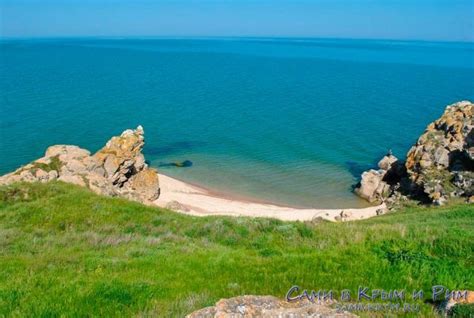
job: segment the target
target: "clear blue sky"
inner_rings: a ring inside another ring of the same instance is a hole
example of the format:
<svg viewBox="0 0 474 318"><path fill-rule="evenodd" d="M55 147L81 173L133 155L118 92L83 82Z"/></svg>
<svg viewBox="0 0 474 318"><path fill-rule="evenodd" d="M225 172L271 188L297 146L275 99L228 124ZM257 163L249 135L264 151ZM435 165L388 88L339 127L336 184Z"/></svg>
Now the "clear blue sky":
<svg viewBox="0 0 474 318"><path fill-rule="evenodd" d="M299 0L177 0L171 1L147 0L0 0L1 20L1 37L102 36L278 36L409 39L468 41L474 41L474 0Z"/></svg>

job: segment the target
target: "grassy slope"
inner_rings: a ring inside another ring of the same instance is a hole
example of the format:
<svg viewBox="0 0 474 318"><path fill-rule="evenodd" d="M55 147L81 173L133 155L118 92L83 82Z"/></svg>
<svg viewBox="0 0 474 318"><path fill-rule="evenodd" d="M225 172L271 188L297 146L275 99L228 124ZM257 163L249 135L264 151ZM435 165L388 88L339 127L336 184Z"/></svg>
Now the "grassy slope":
<svg viewBox="0 0 474 318"><path fill-rule="evenodd" d="M474 289L474 205L460 205L435 209L415 208L369 220L351 223L316 223L284 222L268 219L213 217L199 218L186 216L120 199L101 197L79 187L60 183L9 186L0 189L0 315L37 316L76 315L138 315L181 316L193 310L212 304L220 298L244 294L270 294L283 297L288 288L295 284L311 289L355 289L360 285L376 288L411 290L417 288L430 289L431 285L440 284L453 288ZM432 315L429 305L423 307L424 315Z"/></svg>

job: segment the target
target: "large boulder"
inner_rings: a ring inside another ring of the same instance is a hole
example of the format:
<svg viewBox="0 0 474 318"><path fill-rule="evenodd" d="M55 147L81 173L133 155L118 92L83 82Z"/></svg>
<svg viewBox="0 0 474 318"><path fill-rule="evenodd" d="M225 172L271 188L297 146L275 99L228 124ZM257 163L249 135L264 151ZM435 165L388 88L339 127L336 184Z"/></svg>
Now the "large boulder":
<svg viewBox="0 0 474 318"><path fill-rule="evenodd" d="M112 137L101 150L98 151L93 157L104 167L107 179L115 185L121 186L133 175L147 168L145 162L144 156L141 152L144 145L144 133L143 129L140 125L136 130L126 130L119 136Z"/></svg>
<svg viewBox="0 0 474 318"><path fill-rule="evenodd" d="M57 145L49 147L45 152L45 156L26 165L9 174L0 177L0 184L6 184L23 181L28 182L45 182L56 180L87 187L99 194L124 197L145 203L150 203L158 198L160 191L157 171L148 167L142 152L144 144L144 132L142 127L138 126L135 130L126 130L119 136L112 137L103 148L93 155L87 150L71 145Z"/></svg>
<svg viewBox="0 0 474 318"><path fill-rule="evenodd" d="M384 197L388 197L389 186L386 182L382 181L386 171L380 170L378 171L371 169L372 170L366 171L362 174L360 184L356 187L355 192L361 197L372 203L379 202L383 201Z"/></svg>
<svg viewBox="0 0 474 318"><path fill-rule="evenodd" d="M234 298L222 299L217 302L215 306L203 308L186 316L186 318L251 318L255 317L270 318L276 317L287 318L325 317L329 318L334 317L359 317L346 311L339 312L325 304L314 303L309 301L303 301L289 302L281 300L273 296L239 296Z"/></svg>
<svg viewBox="0 0 474 318"><path fill-rule="evenodd" d="M401 173L398 158L394 156L390 152L380 160L378 164L379 170L370 169L362 174L360 183L355 187L355 193L364 199L372 203L380 203L390 196L393 190L392 185L398 181Z"/></svg>
<svg viewBox="0 0 474 318"><path fill-rule="evenodd" d="M381 159L378 163L378 167L382 170L387 171L393 168L391 167L393 166L398 162L398 158L396 157L389 151L389 153Z"/></svg>
<svg viewBox="0 0 474 318"><path fill-rule="evenodd" d="M153 201L159 198L160 192L158 175L156 171L153 169L146 168L139 171L135 174L130 177L127 182L125 182L122 188L122 192L126 197L140 201Z"/></svg>

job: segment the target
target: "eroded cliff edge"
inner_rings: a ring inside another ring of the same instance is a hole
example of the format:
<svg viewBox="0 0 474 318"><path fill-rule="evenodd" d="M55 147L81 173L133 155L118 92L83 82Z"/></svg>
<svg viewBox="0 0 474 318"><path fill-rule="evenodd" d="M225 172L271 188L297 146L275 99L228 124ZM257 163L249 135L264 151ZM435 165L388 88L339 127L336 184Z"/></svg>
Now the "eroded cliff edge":
<svg viewBox="0 0 474 318"><path fill-rule="evenodd" d="M378 164L379 170L372 169L363 173L360 182L356 187L355 192L360 196L370 202L385 202L389 204L395 204L402 200L409 198L424 202L430 202L440 205L452 198L459 197L465 198L469 202L474 202L474 104L468 101L463 101L447 106L440 118L429 124L425 131L418 139L408 152L405 160L400 160L390 153L385 156Z"/></svg>
<svg viewBox="0 0 474 318"><path fill-rule="evenodd" d="M102 149L92 155L88 150L72 145L55 145L48 148L44 156L20 168L13 172L0 177L0 184L9 184L15 182L32 182L36 181L43 182L58 180L87 187L99 194L111 196L120 196L147 204L157 199L160 193L158 174L156 170L149 168L142 153L144 142L144 129L139 125L135 130L126 130L120 135L111 138Z"/></svg>

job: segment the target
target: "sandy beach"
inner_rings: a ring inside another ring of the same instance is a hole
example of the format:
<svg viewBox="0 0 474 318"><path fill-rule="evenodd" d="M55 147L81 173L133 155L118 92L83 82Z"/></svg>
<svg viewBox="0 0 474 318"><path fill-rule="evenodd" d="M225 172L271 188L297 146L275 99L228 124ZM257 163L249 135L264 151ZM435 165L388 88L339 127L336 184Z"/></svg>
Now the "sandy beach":
<svg viewBox="0 0 474 318"><path fill-rule="evenodd" d="M226 215L231 216L263 217L274 218L285 221L310 221L317 218L333 221L341 220L346 221L365 219L372 217L377 216L377 211L381 209L385 211L387 207L383 204L366 208L352 209L306 209L287 207L264 203L255 202L232 198L217 194L204 188L186 183L168 176L159 174L161 191L160 198L153 202L154 204L171 209L184 214L199 216Z"/></svg>

